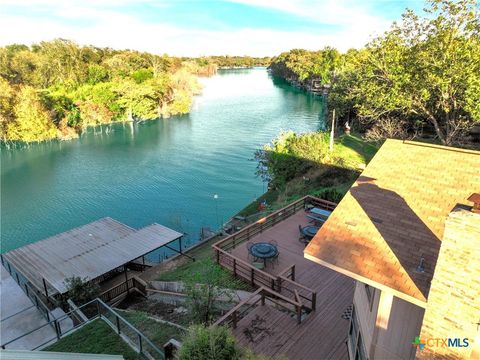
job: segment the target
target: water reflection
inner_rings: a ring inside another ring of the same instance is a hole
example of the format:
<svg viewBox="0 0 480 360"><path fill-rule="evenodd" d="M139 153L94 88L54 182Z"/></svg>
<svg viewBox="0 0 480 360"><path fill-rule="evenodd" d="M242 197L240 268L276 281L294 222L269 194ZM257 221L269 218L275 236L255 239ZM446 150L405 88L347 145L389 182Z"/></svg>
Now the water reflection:
<svg viewBox="0 0 480 360"><path fill-rule="evenodd" d="M201 226L217 226L216 205L219 219L224 221L261 194L263 187L261 179L255 177L255 162L251 161L254 151L277 135L280 129L300 131L316 130L323 125L321 100L284 85L279 85L270 79L265 69L221 70L218 76L202 80L204 87L203 94L197 98L191 114L152 121L116 124L90 129L77 140L32 145L25 149L10 151L6 150L1 152L1 205L2 252L55 234L108 215L136 228L157 222L188 233L187 242L196 242ZM213 194L218 194L217 205L213 199Z"/></svg>

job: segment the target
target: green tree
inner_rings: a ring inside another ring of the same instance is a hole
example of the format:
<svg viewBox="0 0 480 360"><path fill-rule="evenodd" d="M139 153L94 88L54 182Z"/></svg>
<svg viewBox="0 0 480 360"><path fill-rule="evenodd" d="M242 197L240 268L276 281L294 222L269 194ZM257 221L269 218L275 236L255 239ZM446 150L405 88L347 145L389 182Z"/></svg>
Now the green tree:
<svg viewBox="0 0 480 360"><path fill-rule="evenodd" d="M242 358L244 353L242 349L235 344L235 339L229 330L224 327L213 327L193 326L188 329L188 334L183 338L182 346L176 355L177 360L237 360Z"/></svg>
<svg viewBox="0 0 480 360"><path fill-rule="evenodd" d="M69 298L71 298L77 306L80 306L95 298L99 295L100 291L99 285L95 283L90 281L86 278L77 277L76 275L65 280L65 284L67 288Z"/></svg>
<svg viewBox="0 0 480 360"><path fill-rule="evenodd" d="M214 318L216 308L216 304L221 298L228 299L232 299L233 293L231 290L223 288L225 276L221 267L211 261L207 261L202 268L202 270L191 274L185 281L185 292L187 296L187 306L193 322L198 324L209 325Z"/></svg>
<svg viewBox="0 0 480 360"><path fill-rule="evenodd" d="M480 20L475 0L434 0L429 2L427 17L423 18L408 10L403 16L402 22L393 25L390 31L373 41L367 47L369 56L359 65L356 81L352 83L351 94L355 99L358 114L366 121L375 123L390 118L406 121L412 128L417 123L428 123L433 127L437 136L442 143L449 145L458 141L463 133L480 120Z"/></svg>
<svg viewBox="0 0 480 360"><path fill-rule="evenodd" d="M14 121L15 117L14 109L15 105L15 95L14 90L7 81L0 77L0 135L3 141L7 140L7 126Z"/></svg>
<svg viewBox="0 0 480 360"><path fill-rule="evenodd" d="M30 86L24 86L19 91L14 109L15 120L9 123L6 128L6 136L8 140L29 142L32 141L41 141L53 139L57 136L57 130L50 117L49 113L40 100L37 90Z"/></svg>

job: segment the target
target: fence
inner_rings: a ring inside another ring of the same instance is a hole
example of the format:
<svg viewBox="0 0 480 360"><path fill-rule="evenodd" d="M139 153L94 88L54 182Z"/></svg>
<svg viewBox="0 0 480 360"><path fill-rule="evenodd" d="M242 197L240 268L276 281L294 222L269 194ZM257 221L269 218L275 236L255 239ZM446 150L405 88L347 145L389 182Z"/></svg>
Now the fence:
<svg viewBox="0 0 480 360"><path fill-rule="evenodd" d="M98 296L101 300L108 303L116 299L125 294L128 294L131 290L135 290L142 294L142 295L146 295L146 284L142 281L135 277L133 277L114 287L109 289L102 293Z"/></svg>
<svg viewBox="0 0 480 360"><path fill-rule="evenodd" d="M316 207L331 211L335 208L337 204L332 202L320 199L310 196L306 196L267 216L216 243L212 247L215 254L215 259L218 264L232 271L234 275L240 277L249 282L254 286L261 286L270 289L279 293L286 293L293 298L298 298L302 300L303 306L310 310L315 310L316 306L316 292L295 281L295 269L291 267L287 269L283 274L276 276L268 273L255 267L251 264L236 257L229 252L237 246L249 240L253 237L281 222L301 210L311 207Z"/></svg>
<svg viewBox="0 0 480 360"><path fill-rule="evenodd" d="M97 320L104 321L126 342L138 353L149 359L164 359L164 352L154 344L143 334L120 315L98 298L78 307L76 307L64 315L55 319L49 321L45 324L1 345L1 349L15 348L15 342L30 336L34 336L43 331L47 327L52 327L55 331L55 335L32 350L37 350L45 347L59 340L86 325L87 324ZM67 321L73 321L73 327L69 326L67 330L61 325Z"/></svg>
<svg viewBox="0 0 480 360"><path fill-rule="evenodd" d="M214 323L213 326L217 326L221 325L230 326L235 329L239 321L247 315L252 309L256 307L259 301L263 307L267 301L275 305L283 308L289 312L293 312L297 318L297 323L301 324L303 311L302 313L303 306L301 301L298 297L294 300L288 298L267 288L260 287L248 298L243 300Z"/></svg>
<svg viewBox="0 0 480 360"><path fill-rule="evenodd" d="M11 276L30 299L34 305L49 322L51 317L50 310L59 304L52 304L50 299L40 292L34 289L23 275L15 269L16 268L12 265L1 256L2 264Z"/></svg>

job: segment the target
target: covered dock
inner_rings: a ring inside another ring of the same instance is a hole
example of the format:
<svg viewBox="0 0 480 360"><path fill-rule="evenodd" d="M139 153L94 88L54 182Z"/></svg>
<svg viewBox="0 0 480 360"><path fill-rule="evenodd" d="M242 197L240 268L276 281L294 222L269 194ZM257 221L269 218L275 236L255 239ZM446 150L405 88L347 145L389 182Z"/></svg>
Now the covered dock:
<svg viewBox="0 0 480 360"><path fill-rule="evenodd" d="M76 276L90 280L101 280L105 275L122 268L126 269L126 265L162 247L166 247L181 253L181 243L178 251L169 245L177 240L181 242L183 234L159 224L153 224L138 230L132 228L111 218L107 217L88 224L8 252L2 255L2 263L11 274L15 272L18 282L27 282L39 291L48 297L66 293L68 290L65 283L66 279Z"/></svg>

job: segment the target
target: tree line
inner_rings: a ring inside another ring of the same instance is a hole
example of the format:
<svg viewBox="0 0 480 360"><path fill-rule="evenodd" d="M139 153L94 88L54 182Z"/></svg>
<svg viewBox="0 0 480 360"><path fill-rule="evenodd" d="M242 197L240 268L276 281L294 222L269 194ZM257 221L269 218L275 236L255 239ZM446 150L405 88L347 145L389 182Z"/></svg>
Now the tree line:
<svg viewBox="0 0 480 360"><path fill-rule="evenodd" d="M406 9L401 21L393 23L390 29L370 42L363 49L352 49L343 54L332 48L315 51L295 49L273 58L270 67L272 74L290 82L309 89L314 79L320 81L328 95L328 106L330 110L334 108L343 122L358 119L360 128L365 131L368 138L381 139L386 137L403 138L412 138L431 134L443 144L450 145L465 142L472 127L480 122L480 18L475 0L431 0L422 15Z"/></svg>
<svg viewBox="0 0 480 360"><path fill-rule="evenodd" d="M80 46L73 41L62 39L56 39L29 46L17 44L0 47L0 140L4 142L11 141L29 142L56 139L68 139L76 137L87 127L119 121L142 119L142 120L187 113L191 107L194 95L199 93L201 88L196 76L209 76L215 74L218 67L237 67L263 64L265 60L248 57L235 57L225 56L193 58L181 58L165 55L161 56L143 52L86 46Z"/></svg>

